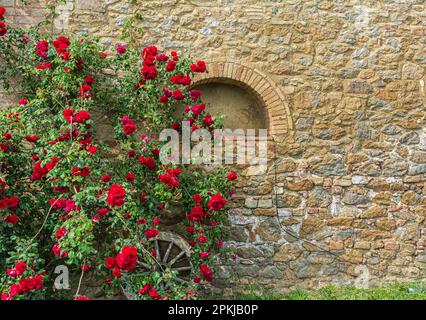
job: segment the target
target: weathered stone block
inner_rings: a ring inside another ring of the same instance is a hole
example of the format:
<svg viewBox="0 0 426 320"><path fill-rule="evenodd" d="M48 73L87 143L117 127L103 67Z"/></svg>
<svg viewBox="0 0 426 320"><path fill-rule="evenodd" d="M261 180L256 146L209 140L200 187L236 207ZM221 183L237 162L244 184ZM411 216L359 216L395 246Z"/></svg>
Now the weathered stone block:
<svg viewBox="0 0 426 320"><path fill-rule="evenodd" d="M368 94L372 92L372 87L368 82L364 81L357 80L353 80L352 82L351 80L347 86L346 90L348 93L361 94Z"/></svg>
<svg viewBox="0 0 426 320"><path fill-rule="evenodd" d="M325 226L325 225L324 221L314 216L307 216L302 222L301 228L300 231L300 235L303 237L311 234L317 231L318 231Z"/></svg>
<svg viewBox="0 0 426 320"><path fill-rule="evenodd" d="M255 215L260 216L276 216L277 214L277 212L275 208L258 208L253 211L254 216Z"/></svg>
<svg viewBox="0 0 426 320"><path fill-rule="evenodd" d="M281 207L292 208L299 207L302 201L302 200L299 194L295 192L284 192L282 196L278 198L277 205L277 206Z"/></svg>
<svg viewBox="0 0 426 320"><path fill-rule="evenodd" d="M410 79L417 80L422 78L424 73L424 69L422 66L412 63L408 62L404 64L402 70L402 79Z"/></svg>
<svg viewBox="0 0 426 320"><path fill-rule="evenodd" d="M387 216L387 211L386 209L382 207L375 206L370 208L369 208L361 213L360 218L369 219L374 218L383 217Z"/></svg>
<svg viewBox="0 0 426 320"><path fill-rule="evenodd" d="M383 166L383 175L388 176L402 176L406 174L408 169L408 165L406 162L399 160L388 159L384 161Z"/></svg>
<svg viewBox="0 0 426 320"><path fill-rule="evenodd" d="M259 223L255 230L262 240L267 241L275 241L279 240L281 236L280 235L281 233L280 226L279 222L277 218L267 218L267 219Z"/></svg>
<svg viewBox="0 0 426 320"><path fill-rule="evenodd" d="M295 260L302 254L302 250L298 244L285 244L281 245L273 258L274 261L281 262L287 262Z"/></svg>
<svg viewBox="0 0 426 320"><path fill-rule="evenodd" d="M313 181L312 180L304 179L306 180L294 181L288 181L286 187L288 190L295 191L309 190L313 189L314 185Z"/></svg>
<svg viewBox="0 0 426 320"><path fill-rule="evenodd" d="M320 187L316 187L310 192L309 193L306 205L309 207L327 207L331 204L332 200L332 196L322 188Z"/></svg>

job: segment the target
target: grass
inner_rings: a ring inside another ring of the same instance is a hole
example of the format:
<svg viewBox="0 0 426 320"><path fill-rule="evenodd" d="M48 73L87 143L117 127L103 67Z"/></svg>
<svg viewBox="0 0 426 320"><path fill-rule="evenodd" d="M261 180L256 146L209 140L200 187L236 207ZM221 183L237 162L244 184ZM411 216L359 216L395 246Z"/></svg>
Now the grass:
<svg viewBox="0 0 426 320"><path fill-rule="evenodd" d="M241 294L236 294L229 299L256 300L426 300L426 283L420 283L386 285L380 288L360 289L353 286L343 286L329 285L319 289L311 290L296 289L286 294L267 294L251 291Z"/></svg>

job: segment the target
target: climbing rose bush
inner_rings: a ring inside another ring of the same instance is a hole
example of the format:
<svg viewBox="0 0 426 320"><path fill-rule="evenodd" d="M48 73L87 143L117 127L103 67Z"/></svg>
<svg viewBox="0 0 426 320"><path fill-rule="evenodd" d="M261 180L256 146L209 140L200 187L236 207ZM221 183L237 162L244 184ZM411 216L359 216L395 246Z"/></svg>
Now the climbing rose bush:
<svg viewBox="0 0 426 320"><path fill-rule="evenodd" d="M227 250L223 248L226 204L231 200L237 175L222 168L206 171L189 166L163 165L159 159L162 143L156 139L162 128L180 129L182 123L172 115L181 110L184 120L189 122L193 131L202 128L210 130L221 127L221 115L210 115L201 100L201 92L190 87L194 73L206 72L206 63L182 57L176 52L159 52L155 46L139 49L120 43L110 50L101 46L96 38L59 37L41 33L36 26L25 30L7 24L7 12L0 6L0 77L4 88L11 91L17 104L0 112L0 295L2 300L72 298L76 300L91 299L80 292L86 275L96 276L108 292L115 292L125 285L135 299L196 299L197 287L213 281L217 264L227 257ZM162 220L177 204L185 211L186 238L191 247L190 282L175 283L176 272L168 269L136 275L140 263L150 266L157 263L154 242L162 228ZM66 264L71 270L72 294L54 289L54 266ZM107 115L114 129L114 141L103 141L97 138L96 119ZM136 274L132 283L127 282L132 273Z"/></svg>

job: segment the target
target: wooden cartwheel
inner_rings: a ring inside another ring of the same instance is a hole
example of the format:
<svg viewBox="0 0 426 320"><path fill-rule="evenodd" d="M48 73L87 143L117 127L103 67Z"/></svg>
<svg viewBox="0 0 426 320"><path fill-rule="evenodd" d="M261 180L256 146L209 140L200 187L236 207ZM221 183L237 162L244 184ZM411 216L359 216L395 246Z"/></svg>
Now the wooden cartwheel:
<svg viewBox="0 0 426 320"><path fill-rule="evenodd" d="M161 231L153 241L156 254L155 258L153 257L149 263L140 261L138 259L136 268L130 273L123 273L122 277L124 283L121 288L123 293L128 300L135 300L135 293L142 287L136 287L131 280L141 276L144 276L153 272L167 272L171 270L177 272L177 274L173 279L174 283L183 284L188 283L192 280L190 278L192 267L192 265L189 258L191 254L191 247L185 239L177 234L172 232ZM167 289L170 285L167 283L160 283L159 286L162 289Z"/></svg>

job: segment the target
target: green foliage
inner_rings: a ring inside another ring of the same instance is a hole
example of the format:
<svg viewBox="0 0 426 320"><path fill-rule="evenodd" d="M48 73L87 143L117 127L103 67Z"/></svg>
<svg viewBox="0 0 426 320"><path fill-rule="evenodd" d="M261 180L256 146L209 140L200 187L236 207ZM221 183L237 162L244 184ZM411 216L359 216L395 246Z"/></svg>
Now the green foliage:
<svg viewBox="0 0 426 320"><path fill-rule="evenodd" d="M249 292L238 294L227 298L232 299L255 300L426 300L426 284L422 282L417 282L413 283L408 283L404 284L400 283L390 284L380 287L367 289L357 288L353 286L346 286L328 285L318 289L309 290L297 289L291 291L287 294L268 294L257 292L253 290L249 290Z"/></svg>
<svg viewBox="0 0 426 320"><path fill-rule="evenodd" d="M203 120L209 117L199 97L193 98L189 80L197 72L204 72L206 68L194 69L191 58L178 57L177 53L160 54L154 46L141 51L129 45L119 45L111 50L102 46L96 38L59 37L39 32L39 25L29 29L9 28L7 34L0 38L0 64L5 67L0 70L0 80L19 102L15 107L0 112L0 178L5 185L0 194L0 274L9 273L0 279L0 293L3 298L26 299L59 297L50 288L54 279L50 276L53 265L64 263L83 275L82 268L90 268L102 279L108 278L107 285L110 289L117 289L124 285L124 277L138 299L154 298L193 298L196 282L204 284L212 280L212 266L227 256L227 251L221 247L225 234L223 226L227 221L223 205L232 195L232 182L228 181L226 169L219 169L208 172L186 165L160 165L158 150L164 142L156 141L157 133L175 124L174 112L185 106L203 106L198 113L187 107L182 118L191 122L193 129L200 128L211 130L221 126L220 114L207 123ZM178 203L189 213L195 207L202 207L201 218L184 220L190 230L186 236L194 248L190 259L193 267L188 285L178 285L172 281L176 274L169 268L141 275L137 273L136 258L150 267L156 264L153 240L161 225L159 217L164 211ZM114 128L115 144L113 148L97 139L95 113L108 116ZM44 289L30 285L26 287L20 282L32 276L43 277ZM132 43L132 33L139 31L128 21L122 40ZM16 276L16 265L20 262L26 263L25 271ZM103 260L108 257L116 259L116 265L107 268ZM149 294L135 294L144 285L151 285ZM183 83L173 80L177 75L187 77ZM203 197L200 202L193 201L195 193ZM219 203L213 208L209 203L214 200ZM140 19L140 15L136 12L133 18ZM103 178L107 174L111 176L109 180ZM160 282L169 285L159 287Z"/></svg>

